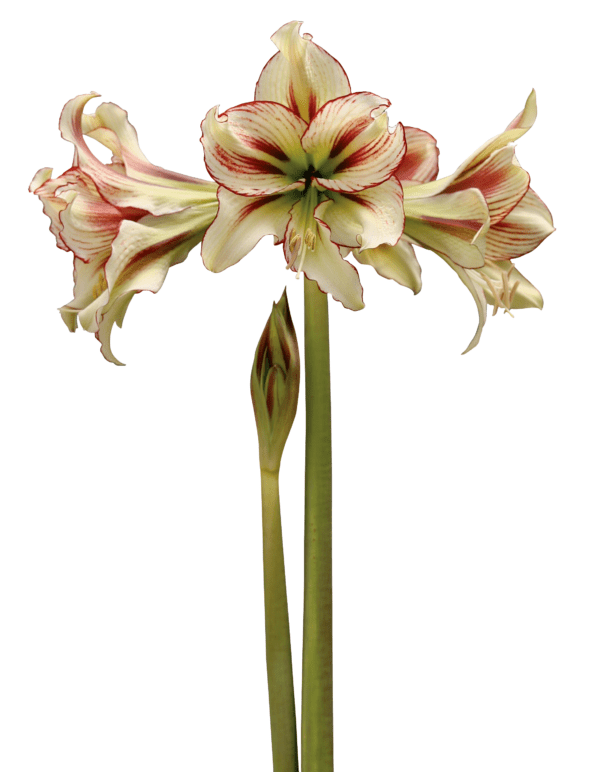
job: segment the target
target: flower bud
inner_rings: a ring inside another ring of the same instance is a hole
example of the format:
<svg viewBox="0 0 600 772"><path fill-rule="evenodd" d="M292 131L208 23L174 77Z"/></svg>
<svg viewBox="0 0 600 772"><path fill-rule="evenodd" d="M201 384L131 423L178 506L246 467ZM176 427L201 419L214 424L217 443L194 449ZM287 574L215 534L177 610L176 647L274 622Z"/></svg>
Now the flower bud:
<svg viewBox="0 0 600 772"><path fill-rule="evenodd" d="M288 305L285 289L279 303L273 305L273 309L257 346L251 377L251 392L257 427L261 469L268 471L278 471L286 441L293 423L297 408L300 380L300 360L298 344Z"/></svg>

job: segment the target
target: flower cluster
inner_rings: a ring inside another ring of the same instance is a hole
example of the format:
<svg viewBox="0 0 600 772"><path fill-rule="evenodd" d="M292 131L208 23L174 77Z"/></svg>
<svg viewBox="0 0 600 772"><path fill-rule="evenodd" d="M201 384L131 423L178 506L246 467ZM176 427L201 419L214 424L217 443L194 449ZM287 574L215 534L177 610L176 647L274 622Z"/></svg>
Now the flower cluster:
<svg viewBox="0 0 600 772"><path fill-rule="evenodd" d="M536 248L554 229L550 212L530 186L529 174L516 162L513 143L532 127L536 114L535 92L505 131L488 141L448 177L438 179L438 150L434 137L419 128L388 125L389 100L370 92L353 92L341 64L300 31L301 22L290 22L271 37L278 50L262 70L253 100L225 110L211 109L202 123L202 141L207 169L214 182L198 180L151 165L138 146L136 133L122 109L110 103L101 105L93 115L83 115L83 107L94 94L78 97L65 105L60 124L63 137L75 145L74 167L54 180L48 168L37 172L30 189L41 198L58 246L75 254L75 297L60 312L71 331L79 322L101 340L103 353L111 362L110 331L115 321L120 324L133 294L145 289L155 292L161 287L169 267L185 259L190 250L202 241L202 258L207 268L217 273L237 263L267 234L282 245L287 267L313 281L349 309L360 310L364 304L359 274L347 257L419 293L422 274L413 244L435 252L453 269L472 294L478 307L479 325L467 351L478 343L490 304L494 311L543 306L541 295L514 267L512 260ZM99 141L114 153L111 164L102 164L87 147L85 135Z"/></svg>
<svg viewBox="0 0 600 772"><path fill-rule="evenodd" d="M110 344L111 330L115 322L120 326L133 295L143 290L159 291L169 268L185 259L192 248L199 244L216 213L216 184L168 171L150 164L139 147L137 135L124 110L112 103L101 104L92 115L82 113L86 103L98 94L92 93L71 99L64 107L59 125L62 136L75 146L73 166L57 178L52 179L52 169L44 168L36 172L29 189L40 197L58 247L74 253L74 299L59 310L69 330L75 331L78 321L84 329L94 333L101 344L101 352L112 363L121 364L113 355ZM85 140L86 136L99 142L113 153L111 163L105 165L92 153Z"/></svg>

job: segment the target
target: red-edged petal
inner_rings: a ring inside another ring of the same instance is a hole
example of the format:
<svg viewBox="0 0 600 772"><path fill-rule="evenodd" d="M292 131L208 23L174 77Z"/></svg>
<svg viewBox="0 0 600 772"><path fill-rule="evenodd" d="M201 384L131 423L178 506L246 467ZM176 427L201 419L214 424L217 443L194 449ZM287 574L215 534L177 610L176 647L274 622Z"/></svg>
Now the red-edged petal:
<svg viewBox="0 0 600 772"><path fill-rule="evenodd" d="M123 172L132 178L172 188L197 191L199 186L208 186L212 189L214 183L168 170L153 164L148 160L140 148L136 130L129 121L127 112L115 103L101 103L92 114L82 114L82 129L83 133L101 143L113 153L113 162L124 166Z"/></svg>
<svg viewBox="0 0 600 772"><path fill-rule="evenodd" d="M404 126L406 145L406 152L394 174L398 180L403 181L409 180L424 183L428 182L437 178L439 167L438 161L439 157L439 151L435 138L427 132L417 128Z"/></svg>
<svg viewBox="0 0 600 772"><path fill-rule="evenodd" d="M504 219L523 197L529 188L529 174L516 162L514 146L508 146L495 151L480 164L465 171L452 182L445 187L444 192L449 193L460 190L475 188L481 191L487 203L492 226Z"/></svg>
<svg viewBox="0 0 600 772"><path fill-rule="evenodd" d="M537 115L537 107L535 90L532 90L528 97L524 109L511 122L505 131L489 140L466 160L455 173L455 177L478 165L496 151L519 139L533 126Z"/></svg>
<svg viewBox="0 0 600 772"><path fill-rule="evenodd" d="M109 256L99 253L87 262L76 258L74 264L74 299L60 309L61 316L70 330L75 331L78 321L84 329L95 334L102 345L101 350L106 359L116 364L121 364L112 353L110 345L110 332L115 322L121 326L126 309L134 294L144 290L157 292L163 283L169 268L185 259L191 249L199 243L214 216L215 207L191 207L180 212L157 217L148 214L137 222L129 220L122 222L118 233L113 241Z"/></svg>
<svg viewBox="0 0 600 772"><path fill-rule="evenodd" d="M350 85L345 72L339 62L312 41L312 35L299 33L302 22L294 21L282 26L271 38L280 51L269 60L262 72L256 86L255 99L277 102L288 107L308 123L319 108L329 101L343 95L350 93Z"/></svg>
<svg viewBox="0 0 600 772"><path fill-rule="evenodd" d="M555 230L551 214L547 207L535 192L530 188L517 205L504 219L491 227L486 237L486 257L497 260L516 258L532 251Z"/></svg>
<svg viewBox="0 0 600 772"><path fill-rule="evenodd" d="M316 281L322 292L329 293L346 307L352 310L359 310L363 308L362 289L356 269L341 256L339 247L331 241L329 230L324 224L314 217L312 212L306 212L306 201L300 200L292 207L290 220L285 235L284 251L287 263L295 271L302 271L308 279Z"/></svg>
<svg viewBox="0 0 600 772"><path fill-rule="evenodd" d="M402 159L405 151L404 128L399 124L390 133L386 111L389 101L368 92L361 92L342 97L329 102L318 111L302 138L302 146L309 155L316 171L314 180L327 189L345 192L354 192L378 185L390 178Z"/></svg>
<svg viewBox="0 0 600 772"><path fill-rule="evenodd" d="M54 235L58 247L69 252L69 247L64 243L61 233L62 229L62 225L60 221L60 213L67 207L67 202L58 195L56 195L56 190L62 186L65 175L55 179L51 179L53 169L45 166L36 173L29 187L29 191L37 195L42 203L43 211L50 219L50 231Z"/></svg>
<svg viewBox="0 0 600 772"><path fill-rule="evenodd" d="M219 115L216 107L209 111L202 125L205 160L208 171L215 180L236 194L249 196L270 195L305 186L303 181L297 182L306 167L306 162L300 139L306 128L306 123L288 108L273 102L253 102L235 107Z"/></svg>
<svg viewBox="0 0 600 772"><path fill-rule="evenodd" d="M406 188L404 201L405 221L404 234L412 242L446 256L456 264L468 268L476 268L484 265L485 240L489 225L489 216L485 200L479 190L473 189L429 197L415 198L421 187Z"/></svg>
<svg viewBox="0 0 600 772"><path fill-rule="evenodd" d="M331 231L331 240L337 244L353 248L360 247L360 251L373 248L383 244L395 245L401 236L404 224L403 199L402 185L393 176L380 185L354 193L330 193L331 198L320 204L315 211L315 217L325 223Z"/></svg>
<svg viewBox="0 0 600 772"><path fill-rule="evenodd" d="M116 364L122 364L113 355L110 345L110 333L114 323L122 324L122 317L133 294L146 290L155 293L162 287L169 268L185 260L190 251L200 242L213 216L205 207L196 207L160 217L147 216L137 222L124 221L113 245L111 255L104 267L106 290L90 306L79 313L79 318L84 328L95 332L102 345L101 351L108 360Z"/></svg>
<svg viewBox="0 0 600 772"><path fill-rule="evenodd" d="M32 183L32 190L41 198L45 213L51 218L51 230L56 237L58 247L72 251L81 260L88 262L99 256L107 258L110 253L112 243L119 230L122 220L126 218L137 220L146 214L143 210L118 208L107 202L99 193L92 179L77 168L72 168L56 179L48 179L36 188L36 178ZM52 170L42 170L47 173Z"/></svg>
<svg viewBox="0 0 600 772"><path fill-rule="evenodd" d="M133 178L123 173L124 168L122 164L107 165L98 160L90 150L84 138L84 120L83 111L87 102L99 94L92 93L76 97L68 102L63 109L59 126L63 137L75 145L75 165L79 167L92 178L102 197L115 206L142 209L156 215L179 211L184 207L202 204L215 196L216 189L213 184L200 181L198 185L186 185L174 187L162 184L159 179L153 182ZM93 131L101 127L94 122L86 120L85 129ZM106 141L107 134L102 132L97 136L102 136Z"/></svg>
<svg viewBox="0 0 600 772"><path fill-rule="evenodd" d="M416 295L422 288L421 273L421 268L417 260L414 249L406 239L401 238L395 246L385 244L372 249L368 249L361 252L354 251L354 257L362 264L372 266L380 276L395 281L401 285L410 288Z"/></svg>
<svg viewBox="0 0 600 772"><path fill-rule="evenodd" d="M233 265L250 252L264 235L273 235L278 242L282 242L290 216L290 210L299 196L293 192L285 195L251 197L238 195L223 187L219 187L218 192L219 207L217 217L207 231L202 246L202 255L205 266L213 272L219 272Z"/></svg>

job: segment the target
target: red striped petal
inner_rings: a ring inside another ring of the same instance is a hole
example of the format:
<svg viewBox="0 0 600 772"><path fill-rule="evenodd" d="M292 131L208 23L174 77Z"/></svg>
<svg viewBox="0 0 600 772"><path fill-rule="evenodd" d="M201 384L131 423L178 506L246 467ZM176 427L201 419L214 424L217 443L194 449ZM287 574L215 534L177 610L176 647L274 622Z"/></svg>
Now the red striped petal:
<svg viewBox="0 0 600 772"><path fill-rule="evenodd" d="M360 251L373 248L383 244L395 245L401 236L404 224L403 199L402 185L393 177L380 185L354 193L331 193L331 198L319 205L315 211L315 216L327 225L331 232L331 239L337 244L353 248L360 247Z"/></svg>
<svg viewBox="0 0 600 772"><path fill-rule="evenodd" d="M209 111L202 125L205 160L208 171L215 180L235 193L246 196L269 195L303 187L304 182L297 181L307 166L306 156L299 141L306 128L306 123L289 109L275 102L252 102L235 107L218 116L216 107Z"/></svg>
<svg viewBox="0 0 600 772"><path fill-rule="evenodd" d="M378 185L390 178L401 161L406 149L403 127L399 124L390 133L386 111L389 101L368 92L361 92L342 97L329 102L318 111L302 138L302 147L311 156L313 165L316 170L315 179L321 185L330 190L354 192Z"/></svg>
<svg viewBox="0 0 600 772"><path fill-rule="evenodd" d="M525 195L514 209L500 222L492 226L487 234L486 245L486 257L496 260L516 258L532 251L555 230L550 211L533 190L529 189Z"/></svg>
<svg viewBox="0 0 600 772"><path fill-rule="evenodd" d="M438 164L439 152L435 138L421 129L405 126L406 152L394 174L399 181L410 180L425 183L437 178L439 168Z"/></svg>
<svg viewBox="0 0 600 772"><path fill-rule="evenodd" d="M350 93L350 85L345 72L339 62L312 41L312 35L300 33L301 22L295 21L282 26L271 39L280 50L269 61L263 70L256 86L255 99L277 102L286 106L309 123L318 109L327 102L340 96Z"/></svg>
<svg viewBox="0 0 600 772"><path fill-rule="evenodd" d="M487 202L492 225L504 219L523 197L529 188L529 175L516 161L513 145L496 150L480 164L467 170L460 175L443 190L446 193L473 188L480 190Z"/></svg>
<svg viewBox="0 0 600 772"><path fill-rule="evenodd" d="M202 256L206 267L211 271L219 272L235 264L253 249L264 235L273 235L278 242L282 241L290 218L290 210L300 195L294 192L283 195L251 197L238 195L223 187L219 187L218 192L219 207L217 217L207 231L202 246Z"/></svg>

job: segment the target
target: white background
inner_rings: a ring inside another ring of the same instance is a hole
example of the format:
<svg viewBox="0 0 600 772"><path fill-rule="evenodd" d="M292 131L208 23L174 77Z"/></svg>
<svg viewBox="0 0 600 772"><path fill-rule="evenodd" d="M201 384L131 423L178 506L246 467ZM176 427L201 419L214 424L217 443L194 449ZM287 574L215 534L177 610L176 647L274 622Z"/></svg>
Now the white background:
<svg viewBox="0 0 600 772"><path fill-rule="evenodd" d="M282 253L267 239L237 266L218 276L205 271L198 249L172 271L160 293L137 295L113 341L116 355L128 365L119 369L103 360L93 335L68 333L55 309L71 299L71 257L56 249L38 200L25 190L38 167L69 168L72 150L56 130L60 109L69 98L92 89L127 109L149 159L167 168L205 178L198 125L209 108L249 101L262 66L276 50L268 38L282 24L294 18L345 66L354 90L369 90L392 99L391 120L428 129L441 147L441 175L450 173L473 150L519 113L532 86L538 90L539 122L518 144L518 158L554 215L557 232L517 266L543 293L546 307L488 319L479 348L461 358L476 326L476 306L458 278L432 253L419 252L425 288L418 296L361 268L367 309L355 314L330 303L334 449L334 607L336 767L340 772L598 772L600 685L597 357L598 225L595 21L578 1L557 10L530 0L509 7L473 2L334 4L307 2L133 4L123 0L93 7L74 2L16 7L5 21L3 155L3 508L0 550L0 724L0 767L7 772L222 772L271 770L263 631L260 508L257 450L248 383L254 348L272 305L287 284L295 324L302 333L302 284L285 271ZM297 694L300 690L304 412L302 405L283 460L282 499Z"/></svg>

